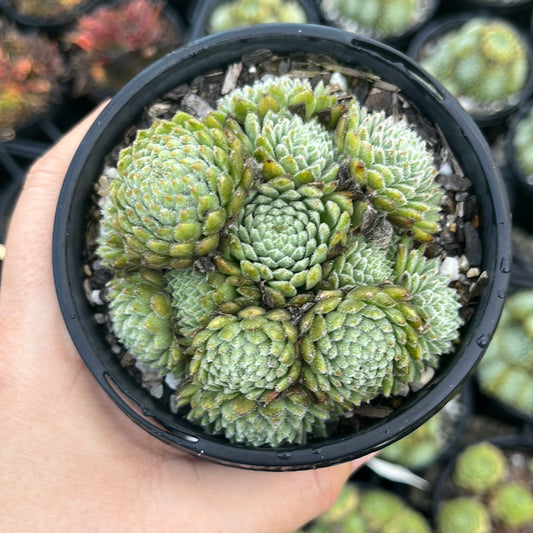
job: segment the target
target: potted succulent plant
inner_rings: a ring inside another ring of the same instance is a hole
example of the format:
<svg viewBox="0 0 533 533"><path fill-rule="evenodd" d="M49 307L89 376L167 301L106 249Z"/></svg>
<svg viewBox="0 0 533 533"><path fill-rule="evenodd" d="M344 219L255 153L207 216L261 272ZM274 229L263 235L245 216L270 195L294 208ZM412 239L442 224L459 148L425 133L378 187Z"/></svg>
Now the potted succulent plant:
<svg viewBox="0 0 533 533"><path fill-rule="evenodd" d="M0 0L0 7L9 18L21 25L31 28L36 28L56 33L64 30L88 9L102 1L92 2L85 0Z"/></svg>
<svg viewBox="0 0 533 533"><path fill-rule="evenodd" d="M469 532L488 533L492 531L503 531L511 533L522 533L530 530L533 523L533 493L531 489L532 469L531 442L524 438L516 437L512 439L501 439L497 441L483 441L472 444L462 450L450 467L443 471L435 492L436 529L438 533L454 533Z"/></svg>
<svg viewBox="0 0 533 533"><path fill-rule="evenodd" d="M101 6L79 18L70 32L63 36L62 40L71 57L69 66L74 85L75 96L86 95L99 99L114 93L135 75L149 64L169 51L182 44L184 28L179 15L164 3L151 0L132 0L127 2L118 2Z"/></svg>
<svg viewBox="0 0 533 533"><path fill-rule="evenodd" d="M517 223L529 230L531 229L531 219L529 211L529 205L533 195L533 166L531 160L530 144L533 138L533 102L528 101L512 119L506 138L504 155L509 169L509 179L514 188L516 198L513 210Z"/></svg>
<svg viewBox="0 0 533 533"><path fill-rule="evenodd" d="M54 106L60 103L62 96L62 84L65 78L66 69L63 60L56 43L43 36L23 34L14 27L6 24L0 36L0 141L8 141L14 138L17 132L31 121L40 118L45 114L51 111Z"/></svg>
<svg viewBox="0 0 533 533"><path fill-rule="evenodd" d="M533 60L528 40L513 23L506 19L471 13L463 13L436 20L418 33L409 45L408 54L419 62L427 71L438 79L459 101L481 127L493 126L501 123L527 100L533 88Z"/></svg>
<svg viewBox="0 0 533 533"><path fill-rule="evenodd" d="M320 0L319 4L322 16L326 23L333 26L382 41L399 48L405 45L413 34L424 24L432 18L439 6L439 0Z"/></svg>
<svg viewBox="0 0 533 533"><path fill-rule="evenodd" d="M312 0L208 0L196 3L190 15L191 27L188 39L193 40L204 36L238 27L267 23L318 23L319 19L317 10Z"/></svg>
<svg viewBox="0 0 533 533"><path fill-rule="evenodd" d="M493 341L482 360L476 372L476 379L482 394L490 398L496 399L505 413L504 418L514 417L524 423L533 421L533 327L532 323L533 303L533 290L527 289L516 292L509 297L504 307L500 323L495 333Z"/></svg>
<svg viewBox="0 0 533 533"><path fill-rule="evenodd" d="M509 215L504 193L486 145L474 124L450 95L430 81L414 62L386 47L339 30L318 26L270 24L205 38L158 61L116 95L81 145L64 185L56 219L54 267L59 298L69 330L82 356L106 391L131 418L159 438L219 462L266 469L302 468L348 460L397 440L435 413L468 377L488 344L502 307L509 273ZM454 213L452 226L442 228L441 201ZM449 276L439 269L444 255L446 265L462 269ZM144 417L122 400L123 393L141 407ZM469 262L480 267L471 279L464 270ZM455 208L458 200L476 209ZM446 138L439 137L434 125L438 123ZM465 259L453 261L452 250Z"/></svg>
<svg viewBox="0 0 533 533"><path fill-rule="evenodd" d="M383 488L375 488L360 486L356 483L348 483L343 488L339 497L331 508L298 533L348 533L353 532L376 533L431 533L430 522L419 512L412 508L397 495L390 491Z"/></svg>

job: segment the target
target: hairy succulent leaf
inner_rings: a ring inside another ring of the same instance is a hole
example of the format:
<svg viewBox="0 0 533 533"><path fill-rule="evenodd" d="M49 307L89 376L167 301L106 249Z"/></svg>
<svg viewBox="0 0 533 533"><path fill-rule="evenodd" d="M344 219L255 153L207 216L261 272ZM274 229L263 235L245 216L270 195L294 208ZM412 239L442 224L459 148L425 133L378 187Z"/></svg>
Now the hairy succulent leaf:
<svg viewBox="0 0 533 533"><path fill-rule="evenodd" d="M105 265L114 269L134 268L141 265L152 269L190 267L197 257L206 255L216 248L220 234L228 219L236 214L242 205L244 197L243 193L251 184L252 172L243 162L244 148L236 137L226 135L225 127L210 116L202 122L180 111L172 120L156 122L151 128L139 131L133 144L122 150L118 164L119 176L111 182L104 206L99 243L99 252Z"/></svg>
<svg viewBox="0 0 533 533"><path fill-rule="evenodd" d="M112 278L108 283L108 299L110 303L109 310L113 328L118 338L131 354L140 361L149 365L162 373L172 373L176 375L182 375L184 371L186 358L174 334L173 327L174 318L170 301L164 287L162 276L158 273L151 271L141 271L122 277Z"/></svg>
<svg viewBox="0 0 533 533"><path fill-rule="evenodd" d="M337 147L348 160L351 177L358 185L376 210L385 214L391 223L411 232L416 239L424 242L431 240L432 236L439 228L439 209L442 192L435 178L436 174L431 153L427 149L424 141L402 121L396 121L391 117L386 117L384 113L371 113L354 100L349 107L347 115L340 120L336 132Z"/></svg>

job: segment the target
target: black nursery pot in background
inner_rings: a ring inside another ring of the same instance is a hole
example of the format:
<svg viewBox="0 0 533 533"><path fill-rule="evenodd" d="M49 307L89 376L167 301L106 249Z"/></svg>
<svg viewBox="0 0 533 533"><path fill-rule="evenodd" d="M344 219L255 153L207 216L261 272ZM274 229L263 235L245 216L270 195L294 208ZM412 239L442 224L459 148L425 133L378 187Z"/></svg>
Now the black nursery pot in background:
<svg viewBox="0 0 533 533"><path fill-rule="evenodd" d="M229 3L235 0L203 0L199 2L192 3L189 16L187 17L190 21L190 26L188 38L192 41L205 36L209 34L208 27L212 13L218 6L224 3ZM305 13L307 20L306 22L312 24L319 24L319 13L315 5L313 0L290 0L298 3Z"/></svg>
<svg viewBox="0 0 533 533"><path fill-rule="evenodd" d="M107 394L130 418L154 436L189 453L223 464L264 470L292 470L326 466L357 458L387 445L409 433L439 410L459 389L471 374L490 340L499 319L508 283L511 257L510 218L505 191L489 149L482 135L454 98L425 74L413 61L387 46L339 30L321 26L269 24L252 28L244 28L204 38L166 56L141 73L117 94L99 116L83 140L68 171L58 204L54 230L53 253L54 273L59 301L67 327L81 356ZM387 416L358 431L345 427L322 439L317 438L307 445L278 448L257 448L233 444L223 437L209 435L180 416L173 414L126 373L113 353L86 297L82 276L87 218L95 183L101 174L105 159L149 104L166 93L204 73L223 69L245 57L250 63L266 50L282 55L326 54L344 68L366 71L399 88L402 97L415 103L428 121L438 126L467 177L471 180L478 204L481 222L480 237L483 249L482 270L487 272L488 280L481 292L473 314L464 328L457 349L445 358L429 385L408 396L400 407Z"/></svg>
<svg viewBox="0 0 533 533"><path fill-rule="evenodd" d="M435 19L417 33L412 39L407 50L407 55L418 62L422 62L426 48L430 44L436 42L447 34L457 30L473 19L479 17L492 21L501 21L508 24L518 32L527 48L529 68L527 79L523 88L515 98L513 102L492 109L489 105L488 109L478 109L468 112L478 126L484 130L491 128L504 127L507 120L526 102L533 92L533 50L529 37L513 22L488 13L476 12L458 12Z"/></svg>

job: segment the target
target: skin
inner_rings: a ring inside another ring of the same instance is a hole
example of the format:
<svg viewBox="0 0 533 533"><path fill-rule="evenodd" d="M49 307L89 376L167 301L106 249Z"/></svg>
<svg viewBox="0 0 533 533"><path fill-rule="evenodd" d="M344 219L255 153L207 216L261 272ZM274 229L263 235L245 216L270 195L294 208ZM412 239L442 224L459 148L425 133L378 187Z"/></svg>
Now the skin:
<svg viewBox="0 0 533 533"><path fill-rule="evenodd" d="M76 352L64 325L56 298L52 274L51 247L54 212L62 181L76 148L100 110L96 110L66 135L30 169L11 221L2 273L0 296L0 403L3 407L0 419L0 530L14 533L22 531L126 531L130 532L161 531L267 533L293 531L325 510L333 503L345 481L366 459L322 469L287 473L253 472L215 465L184 454L150 437L122 414L100 388Z"/></svg>

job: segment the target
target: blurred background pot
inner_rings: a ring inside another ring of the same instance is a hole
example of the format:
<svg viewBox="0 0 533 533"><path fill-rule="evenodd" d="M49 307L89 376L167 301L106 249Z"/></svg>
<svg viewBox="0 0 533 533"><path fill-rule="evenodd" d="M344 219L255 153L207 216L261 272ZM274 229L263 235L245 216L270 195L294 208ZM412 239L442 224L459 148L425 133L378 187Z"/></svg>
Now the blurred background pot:
<svg viewBox="0 0 533 533"><path fill-rule="evenodd" d="M430 20L434 17L440 5L440 0L361 0L354 2L345 2L341 0L317 0L321 16L325 24L380 41L401 50L405 48L414 34L418 31Z"/></svg>
<svg viewBox="0 0 533 533"><path fill-rule="evenodd" d="M309 23L314 24L319 22L319 15L313 0L268 0L263 2L254 0L205 0L194 3L191 7L189 18L191 25L189 33L189 40L194 40L207 35L241 26L265 23Z"/></svg>
<svg viewBox="0 0 533 533"><path fill-rule="evenodd" d="M416 34L409 45L407 53L441 82L456 97L481 129L503 125L508 118L527 101L533 90L533 55L529 39L518 27L508 20L488 15L463 12L436 19Z"/></svg>
<svg viewBox="0 0 533 533"><path fill-rule="evenodd" d="M134 421L154 436L187 452L219 463L255 469L291 470L325 466L350 460L381 448L401 438L427 420L447 402L472 373L490 341L502 308L510 273L510 217L505 191L486 142L475 125L453 97L431 79L410 59L383 45L336 29L311 25L268 24L219 34L202 39L161 59L135 78L114 97L92 126L80 146L67 174L58 204L54 232L54 272L58 297L66 324L80 354L100 384L116 404ZM384 83L395 85L406 100L415 102L426 120L438 125L461 167L472 183L479 209L480 235L483 251L481 267L487 274L486 285L478 287L479 299L462 333L457 349L445 358L429 385L409 395L399 407L385 417L358 428L343 425L326 438L317 438L305 445L278 448L254 447L232 444L223 437L210 435L172 412L124 371L106 339L104 332L95 319L94 310L87 298L81 273L87 260L84 256L88 212L95 183L101 175L106 157L151 103L208 72L224 72L229 66L241 61L250 68L270 49L268 57L327 53L342 68L364 70Z"/></svg>

